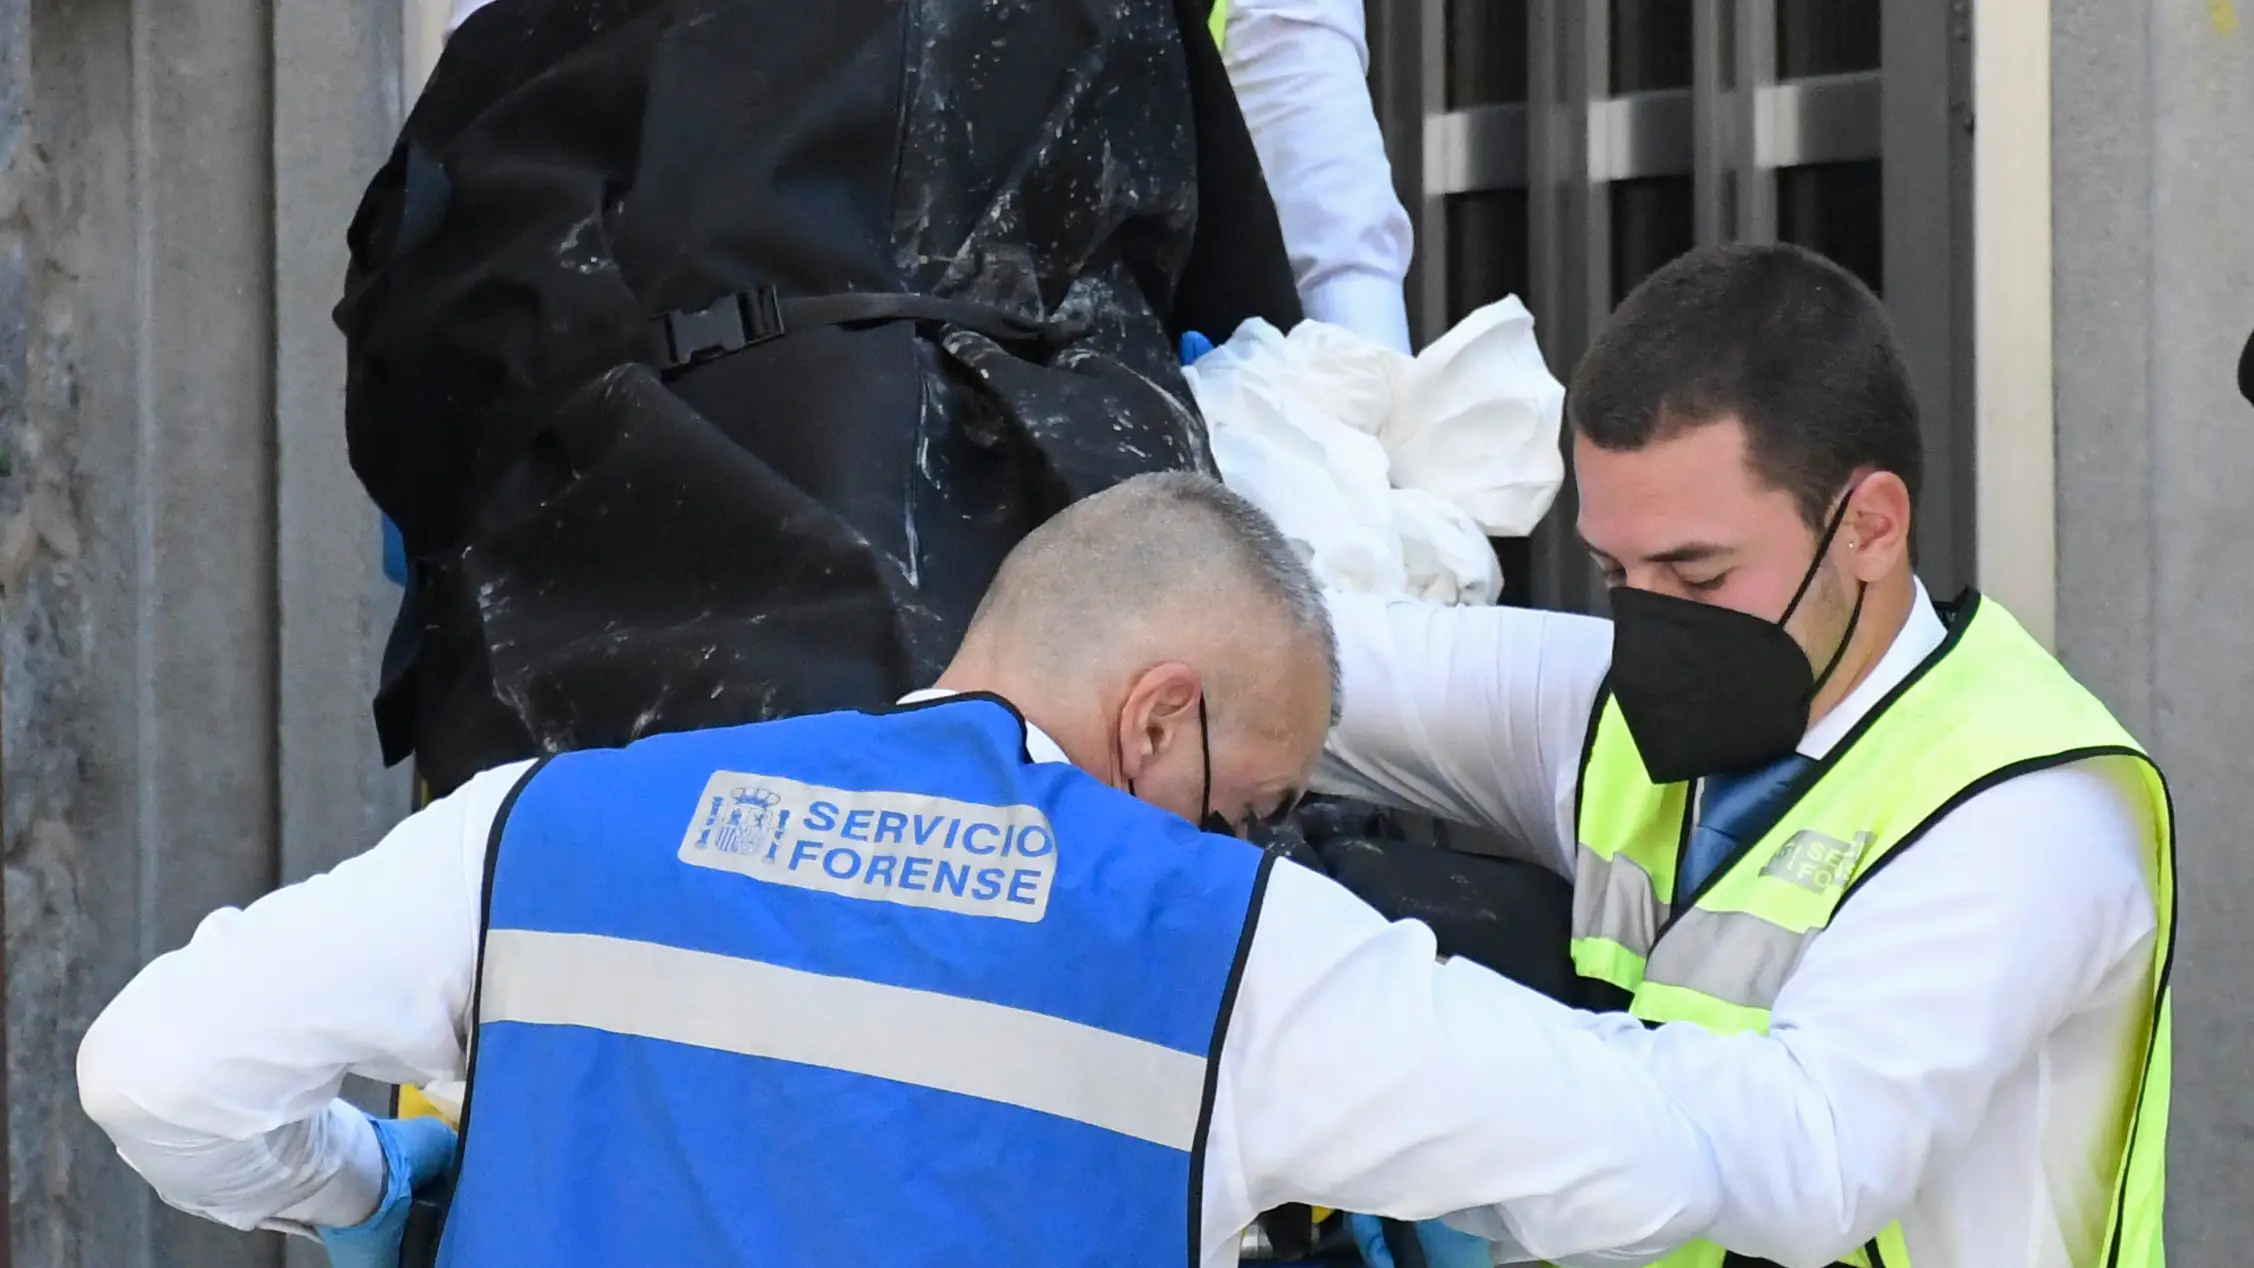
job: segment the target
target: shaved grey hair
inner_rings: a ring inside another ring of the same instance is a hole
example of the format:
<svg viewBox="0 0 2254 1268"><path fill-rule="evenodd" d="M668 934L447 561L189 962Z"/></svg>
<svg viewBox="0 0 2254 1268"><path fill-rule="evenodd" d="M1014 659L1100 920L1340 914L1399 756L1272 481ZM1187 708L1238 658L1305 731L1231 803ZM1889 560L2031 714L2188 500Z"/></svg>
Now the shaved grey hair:
<svg viewBox="0 0 2254 1268"><path fill-rule="evenodd" d="M1139 620L1163 620L1193 608L1219 621L1272 619L1319 653L1328 674L1333 722L1340 708L1341 671L1335 634L1315 576L1271 518L1251 502L1213 478L1188 471L1139 475L1071 505L1027 536L1008 556L973 617L966 641L997 633L1053 671L1090 664L1112 646L1107 635Z"/></svg>

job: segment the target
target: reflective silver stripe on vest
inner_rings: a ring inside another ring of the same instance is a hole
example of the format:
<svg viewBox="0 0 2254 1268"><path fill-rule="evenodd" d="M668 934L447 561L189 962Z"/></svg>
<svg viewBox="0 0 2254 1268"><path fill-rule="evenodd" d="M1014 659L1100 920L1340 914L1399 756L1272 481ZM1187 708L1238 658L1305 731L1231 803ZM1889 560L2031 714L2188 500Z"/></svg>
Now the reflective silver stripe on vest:
<svg viewBox="0 0 2254 1268"><path fill-rule="evenodd" d="M1652 877L1643 867L1622 853L1606 860L1584 844L1578 850L1574 891L1573 937L1580 938L1601 938L1614 941L1640 956L1650 954L1659 925L1666 920L1670 907L1658 899Z"/></svg>
<svg viewBox="0 0 2254 1268"><path fill-rule="evenodd" d="M1194 1146L1207 1064L1202 1057L1047 1015L979 1001L642 942L598 936L495 930L487 935L481 1021L579 1027L839 1070L1031 1109L1185 1151Z"/></svg>
<svg viewBox="0 0 2254 1268"><path fill-rule="evenodd" d="M1694 908L1684 913L1648 957L1645 980L1690 989L1734 1005L1769 1010L1819 929L1798 933L1755 915Z"/></svg>

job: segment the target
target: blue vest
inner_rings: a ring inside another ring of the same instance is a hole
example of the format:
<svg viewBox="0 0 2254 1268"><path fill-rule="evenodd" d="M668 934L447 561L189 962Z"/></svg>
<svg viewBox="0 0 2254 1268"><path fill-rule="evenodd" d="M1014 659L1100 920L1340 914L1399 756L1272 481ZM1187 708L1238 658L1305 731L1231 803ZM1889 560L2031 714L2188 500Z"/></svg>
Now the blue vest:
<svg viewBox="0 0 2254 1268"><path fill-rule="evenodd" d="M806 1268L853 1265L1057 1268L1197 1262L1203 1153L1216 1057L1267 873L1262 853L1131 798L1066 765L1029 762L1021 720L992 698L956 699L886 714L839 713L678 735L558 757L527 777L498 821L487 886L474 1058L459 1175L439 1257L440 1268L545 1267Z"/></svg>

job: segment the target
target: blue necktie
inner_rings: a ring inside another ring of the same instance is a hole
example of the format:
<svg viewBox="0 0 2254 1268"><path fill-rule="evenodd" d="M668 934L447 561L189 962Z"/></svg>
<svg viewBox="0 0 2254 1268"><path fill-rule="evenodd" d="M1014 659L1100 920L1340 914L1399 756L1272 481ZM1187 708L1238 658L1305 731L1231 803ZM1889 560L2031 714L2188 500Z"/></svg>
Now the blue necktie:
<svg viewBox="0 0 2254 1268"><path fill-rule="evenodd" d="M1767 832L1790 804L1800 776L1815 764L1813 759L1794 753L1765 767L1735 774L1710 776L1705 780L1698 821L1693 829L1676 884L1676 903L1686 901L1736 849Z"/></svg>

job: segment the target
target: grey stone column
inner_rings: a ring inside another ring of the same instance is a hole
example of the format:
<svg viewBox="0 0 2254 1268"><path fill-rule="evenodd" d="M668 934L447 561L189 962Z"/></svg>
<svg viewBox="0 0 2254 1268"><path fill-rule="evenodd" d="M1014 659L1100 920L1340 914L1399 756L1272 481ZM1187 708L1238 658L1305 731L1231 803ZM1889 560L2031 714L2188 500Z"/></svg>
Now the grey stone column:
<svg viewBox="0 0 2254 1268"><path fill-rule="evenodd" d="M340 274L342 228L396 118L397 15L347 0L0 0L0 435L11 469L0 481L0 653L4 653L11 1238L18 1266L212 1268L283 1263L279 1238L241 1235L162 1208L78 1111L72 1058L88 1021L143 962L184 942L202 917L366 846L399 809L399 784L378 772L365 711L381 608L373 515L341 461L341 355L325 316Z"/></svg>
<svg viewBox="0 0 2254 1268"><path fill-rule="evenodd" d="M2176 970L2176 1094L2171 1130L2171 1259L2189 1265L2240 1263L2254 1234L2254 1208L2245 1201L2254 1100L2245 1072L2254 1041L2254 863L2254 598L2254 413L2234 390L2234 362L2254 322L2254 35L2254 5L2063 0L2054 6L2053 75L2060 646L2065 659L2155 751L2173 782L2180 840L2182 934Z"/></svg>

